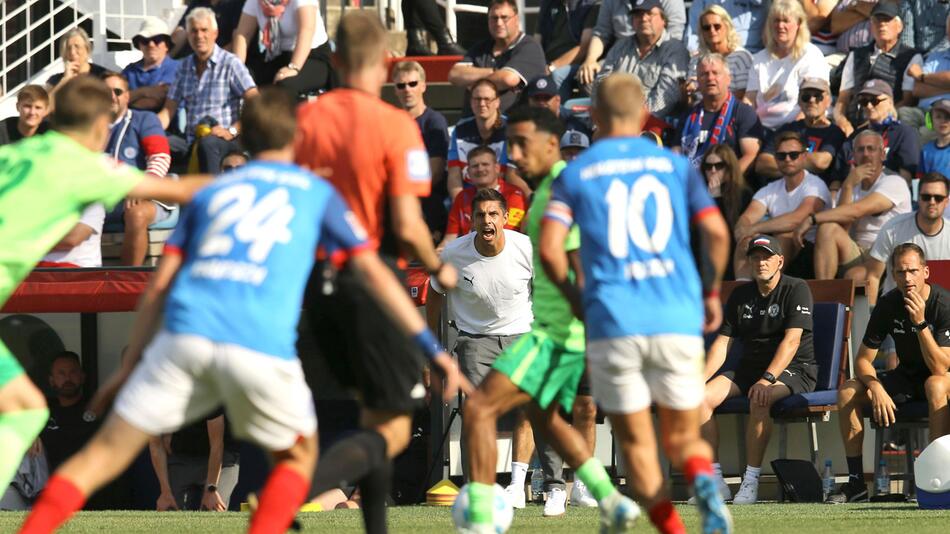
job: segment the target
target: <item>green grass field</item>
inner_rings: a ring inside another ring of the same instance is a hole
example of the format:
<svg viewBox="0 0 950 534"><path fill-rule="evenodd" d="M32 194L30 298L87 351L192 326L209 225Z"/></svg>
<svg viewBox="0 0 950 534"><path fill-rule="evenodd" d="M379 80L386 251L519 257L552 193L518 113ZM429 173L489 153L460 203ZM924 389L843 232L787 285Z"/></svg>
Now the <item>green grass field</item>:
<svg viewBox="0 0 950 534"><path fill-rule="evenodd" d="M776 534L829 533L839 534L854 533L922 534L950 532L950 511L922 511L909 504L804 505L798 504L762 504L752 506L730 507L734 515L737 532ZM214 514L207 513L103 512L86 512L80 514L58 532L65 534L139 533L146 534L226 533L243 532L246 526L246 514L238 513ZM540 506L530 506L524 510L518 511L511 532L554 533L597 532L597 510L568 508L568 514L559 518L542 518ZM452 526L449 509L419 506L393 508L390 512L390 532L418 534L451 532ZM357 533L362 531L360 512L354 509L318 513L300 514L305 532ZM0 513L0 533L12 533L23 519L23 513ZM682 505L678 507L690 532L698 532L698 516L692 506ZM641 519L635 532L653 532L648 521Z"/></svg>

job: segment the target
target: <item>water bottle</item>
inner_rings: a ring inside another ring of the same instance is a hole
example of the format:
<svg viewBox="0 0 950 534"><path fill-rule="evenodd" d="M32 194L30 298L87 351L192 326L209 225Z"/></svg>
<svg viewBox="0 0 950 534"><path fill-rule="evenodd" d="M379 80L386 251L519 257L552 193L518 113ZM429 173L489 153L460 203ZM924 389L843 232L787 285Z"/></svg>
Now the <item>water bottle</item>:
<svg viewBox="0 0 950 534"><path fill-rule="evenodd" d="M823 490L824 498L827 499L830 495L834 493L835 487L835 479L832 467L832 461L826 458L824 470L822 476Z"/></svg>
<svg viewBox="0 0 950 534"><path fill-rule="evenodd" d="M544 476L539 460L535 459L531 465L532 472L531 481L531 497L533 501L538 502L543 500Z"/></svg>
<svg viewBox="0 0 950 534"><path fill-rule="evenodd" d="M890 478L885 460L881 458L876 474L875 481L876 495L885 495L890 494Z"/></svg>

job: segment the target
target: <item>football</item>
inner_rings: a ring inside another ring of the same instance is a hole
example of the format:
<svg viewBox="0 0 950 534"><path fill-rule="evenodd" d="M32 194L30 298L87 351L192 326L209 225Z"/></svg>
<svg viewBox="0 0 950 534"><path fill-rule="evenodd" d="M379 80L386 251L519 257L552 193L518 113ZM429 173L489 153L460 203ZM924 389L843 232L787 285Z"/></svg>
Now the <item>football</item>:
<svg viewBox="0 0 950 534"><path fill-rule="evenodd" d="M499 485L495 483L494 488L493 517L494 531L498 534L502 534L508 531L511 525L513 518L513 509L507 499L504 489ZM452 508L452 516L456 529L460 530L469 528L470 524L469 520L470 514L469 506L470 502L468 490L470 485L466 484L461 488Z"/></svg>

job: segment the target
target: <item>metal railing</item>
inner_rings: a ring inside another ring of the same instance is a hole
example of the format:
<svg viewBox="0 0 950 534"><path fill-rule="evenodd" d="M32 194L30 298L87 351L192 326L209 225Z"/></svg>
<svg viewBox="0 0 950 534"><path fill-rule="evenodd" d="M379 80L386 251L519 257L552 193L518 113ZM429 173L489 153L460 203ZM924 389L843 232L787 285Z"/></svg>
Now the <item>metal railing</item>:
<svg viewBox="0 0 950 534"><path fill-rule="evenodd" d="M457 27L457 13L466 13L487 14L488 10L486 6L471 4L459 3L454 0L436 0L437 4L445 8L445 14L446 26L453 37L458 38ZM525 0L517 0L519 15L522 31L527 31L526 26L526 16L530 14L538 14L540 10L538 6L527 7Z"/></svg>

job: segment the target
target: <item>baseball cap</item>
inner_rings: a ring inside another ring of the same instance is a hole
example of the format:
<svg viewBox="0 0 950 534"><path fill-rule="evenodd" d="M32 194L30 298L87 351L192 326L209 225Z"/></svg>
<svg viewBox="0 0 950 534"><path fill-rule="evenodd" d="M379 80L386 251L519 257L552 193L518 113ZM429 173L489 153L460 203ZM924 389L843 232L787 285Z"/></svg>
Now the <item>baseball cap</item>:
<svg viewBox="0 0 950 534"><path fill-rule="evenodd" d="M876 96L883 95L893 99L893 92L891 87L883 80L873 79L865 82L860 91L857 93L858 95L865 94Z"/></svg>
<svg viewBox="0 0 950 534"><path fill-rule="evenodd" d="M931 106L931 110L941 110L949 114L950 114L950 98L942 98L937 101Z"/></svg>
<svg viewBox="0 0 950 534"><path fill-rule="evenodd" d="M654 7L658 7L663 12L663 7L659 0L629 0L629 12L640 11L649 11Z"/></svg>
<svg viewBox="0 0 950 534"><path fill-rule="evenodd" d="M779 241L774 237L766 234L762 234L753 238L749 243L747 251L747 255L749 255L757 248L762 249L774 255L783 255L782 249Z"/></svg>
<svg viewBox="0 0 950 534"><path fill-rule="evenodd" d="M560 148L577 147L587 149L590 145L589 136L583 132L576 130L567 130L560 139Z"/></svg>
<svg viewBox="0 0 950 534"><path fill-rule="evenodd" d="M899 9L896 3L886 0L879 0L871 12L869 16L874 17L878 15L885 16L889 18L893 18L899 16Z"/></svg>
<svg viewBox="0 0 950 534"><path fill-rule="evenodd" d="M827 93L830 92L830 87L828 81L821 78L811 77L807 77L802 80L799 90L803 90L808 89L819 90Z"/></svg>
<svg viewBox="0 0 950 534"><path fill-rule="evenodd" d="M149 38L157 36L165 36L170 38L170 33L168 25L161 19L153 16L145 17L138 31L133 37L133 41L139 38Z"/></svg>
<svg viewBox="0 0 950 534"><path fill-rule="evenodd" d="M524 90L525 96L529 98L541 94L554 96L558 94L557 86L553 79L550 75L543 75L532 79Z"/></svg>

